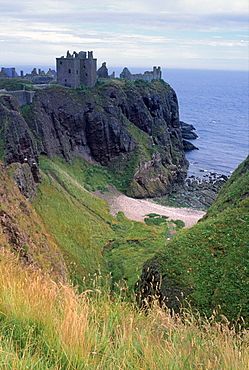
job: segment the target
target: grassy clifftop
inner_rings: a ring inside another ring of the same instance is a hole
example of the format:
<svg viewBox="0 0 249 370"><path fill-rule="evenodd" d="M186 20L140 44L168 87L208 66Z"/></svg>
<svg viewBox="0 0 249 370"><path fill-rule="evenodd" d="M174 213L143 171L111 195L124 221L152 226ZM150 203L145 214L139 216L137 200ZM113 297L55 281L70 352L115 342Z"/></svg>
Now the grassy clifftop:
<svg viewBox="0 0 249 370"><path fill-rule="evenodd" d="M6 89L7 91L22 90L35 90L36 88L29 80L17 78L0 78L0 89Z"/></svg>

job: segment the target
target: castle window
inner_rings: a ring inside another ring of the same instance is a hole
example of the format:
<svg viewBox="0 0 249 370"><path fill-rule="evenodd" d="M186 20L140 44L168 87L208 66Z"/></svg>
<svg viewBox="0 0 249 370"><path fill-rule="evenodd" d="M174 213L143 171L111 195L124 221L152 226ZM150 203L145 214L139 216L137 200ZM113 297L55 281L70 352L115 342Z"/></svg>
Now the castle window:
<svg viewBox="0 0 249 370"><path fill-rule="evenodd" d="M76 74L78 74L78 70L77 69Z"/></svg>
<svg viewBox="0 0 249 370"><path fill-rule="evenodd" d="M65 82L67 82L67 79L65 79Z"/></svg>
<svg viewBox="0 0 249 370"><path fill-rule="evenodd" d="M86 76L88 76L87 72L85 75Z"/></svg>
<svg viewBox="0 0 249 370"><path fill-rule="evenodd" d="M68 73L71 73L71 69L70 70L69 68Z"/></svg>
<svg viewBox="0 0 249 370"><path fill-rule="evenodd" d="M62 61L60 61L60 65L62 65Z"/></svg>

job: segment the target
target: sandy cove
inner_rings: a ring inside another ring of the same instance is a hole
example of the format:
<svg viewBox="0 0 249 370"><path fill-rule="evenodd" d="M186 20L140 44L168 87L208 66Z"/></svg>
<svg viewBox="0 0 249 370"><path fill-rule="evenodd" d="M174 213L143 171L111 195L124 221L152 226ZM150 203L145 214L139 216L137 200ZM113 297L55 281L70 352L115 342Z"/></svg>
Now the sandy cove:
<svg viewBox="0 0 249 370"><path fill-rule="evenodd" d="M135 221L144 222L145 216L151 213L156 213L160 215L168 216L170 220L181 220L185 223L185 227L188 228L196 224L199 219L202 218L205 213L204 211L196 210L188 208L180 208L168 207L157 204L150 200L146 199L136 199L128 197L111 188L110 192L106 192L102 194L98 191L94 192L94 195L104 199L109 203L110 207L110 213L115 216L121 210L125 215L128 218Z"/></svg>

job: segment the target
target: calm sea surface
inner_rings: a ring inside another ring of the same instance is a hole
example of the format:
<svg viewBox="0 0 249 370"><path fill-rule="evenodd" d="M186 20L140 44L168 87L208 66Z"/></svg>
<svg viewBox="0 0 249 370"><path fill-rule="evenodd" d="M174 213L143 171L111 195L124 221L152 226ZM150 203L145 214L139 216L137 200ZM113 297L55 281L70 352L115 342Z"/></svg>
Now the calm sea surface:
<svg viewBox="0 0 249 370"><path fill-rule="evenodd" d="M249 150L249 82L247 72L227 71L187 70L163 69L163 79L171 85L177 93L181 120L194 125L197 134L199 138L191 142L200 149L185 154L190 163L189 174L201 175L200 170L211 171L223 174L229 174L247 157Z"/></svg>

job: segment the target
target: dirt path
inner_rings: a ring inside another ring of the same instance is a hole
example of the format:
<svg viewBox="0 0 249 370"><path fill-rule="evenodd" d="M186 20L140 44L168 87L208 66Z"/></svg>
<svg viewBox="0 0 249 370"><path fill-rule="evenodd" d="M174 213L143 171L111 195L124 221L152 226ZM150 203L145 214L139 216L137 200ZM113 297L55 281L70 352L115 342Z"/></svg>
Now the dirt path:
<svg viewBox="0 0 249 370"><path fill-rule="evenodd" d="M106 192L102 194L99 192L95 192L94 194L99 197L107 200L110 206L110 214L116 215L120 210L124 213L126 217L132 220L143 222L145 216L151 213L156 213L162 215L168 216L170 221L170 219L177 220L177 219L181 220L185 223L185 227L189 228L190 227L197 223L197 222L206 212L187 208L176 208L159 205L150 200L138 199L134 199L126 196L112 189L110 192Z"/></svg>

